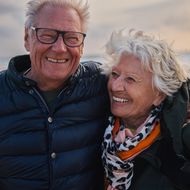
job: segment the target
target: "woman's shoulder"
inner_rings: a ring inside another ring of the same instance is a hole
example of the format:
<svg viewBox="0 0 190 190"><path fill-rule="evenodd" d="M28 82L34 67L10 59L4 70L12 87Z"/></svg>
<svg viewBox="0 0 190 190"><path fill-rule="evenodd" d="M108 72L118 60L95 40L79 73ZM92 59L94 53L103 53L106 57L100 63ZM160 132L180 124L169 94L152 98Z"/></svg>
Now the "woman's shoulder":
<svg viewBox="0 0 190 190"><path fill-rule="evenodd" d="M182 129L182 140L185 148L184 148L186 156L190 159L190 123L187 123ZM189 165L190 167L190 164Z"/></svg>

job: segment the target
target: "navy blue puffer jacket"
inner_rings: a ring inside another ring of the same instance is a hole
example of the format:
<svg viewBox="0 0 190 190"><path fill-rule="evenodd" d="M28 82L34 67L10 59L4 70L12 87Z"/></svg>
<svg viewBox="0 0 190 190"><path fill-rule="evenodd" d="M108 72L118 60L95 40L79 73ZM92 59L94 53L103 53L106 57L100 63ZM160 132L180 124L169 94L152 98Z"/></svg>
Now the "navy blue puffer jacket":
<svg viewBox="0 0 190 190"><path fill-rule="evenodd" d="M108 112L108 97L106 91L106 81L103 75L101 75L95 63L91 62L81 64L76 74L69 80L67 84L58 96L53 107L50 110L37 87L35 82L23 77L23 72L27 70L30 66L29 56L17 56L11 60L8 69L0 74L0 171L0 190L99 190L103 189L103 173L101 163L101 142L107 119L106 115Z"/></svg>

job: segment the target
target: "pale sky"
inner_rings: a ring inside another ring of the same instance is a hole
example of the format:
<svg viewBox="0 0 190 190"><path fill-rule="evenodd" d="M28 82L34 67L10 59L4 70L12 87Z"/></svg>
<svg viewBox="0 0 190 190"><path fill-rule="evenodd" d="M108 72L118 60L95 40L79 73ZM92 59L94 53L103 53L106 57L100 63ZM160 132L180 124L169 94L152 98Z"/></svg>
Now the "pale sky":
<svg viewBox="0 0 190 190"><path fill-rule="evenodd" d="M104 51L103 46L113 30L117 30L123 28L134 28L157 34L162 38L173 44L174 50L181 52L190 52L190 0L89 0L91 16L85 44L84 56L94 55L97 56L102 55ZM24 25L25 15L25 5L28 0L1 0L0 5L0 58L5 57L11 57L20 54L26 53L23 44Z"/></svg>

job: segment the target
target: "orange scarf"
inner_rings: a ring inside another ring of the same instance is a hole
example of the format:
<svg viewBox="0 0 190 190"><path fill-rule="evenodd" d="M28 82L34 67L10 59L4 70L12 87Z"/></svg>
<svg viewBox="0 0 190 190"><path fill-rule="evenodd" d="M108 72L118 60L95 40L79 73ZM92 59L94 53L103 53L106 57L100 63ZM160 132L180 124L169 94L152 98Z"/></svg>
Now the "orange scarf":
<svg viewBox="0 0 190 190"><path fill-rule="evenodd" d="M158 122L157 121L151 133L144 139L137 144L133 149L126 151L119 151L118 150L117 155L121 158L119 159L126 160L136 155L144 150L150 146L156 139L160 134L160 123ZM116 118L113 130L112 131L113 138L115 138L116 134L119 130L120 126L119 118Z"/></svg>

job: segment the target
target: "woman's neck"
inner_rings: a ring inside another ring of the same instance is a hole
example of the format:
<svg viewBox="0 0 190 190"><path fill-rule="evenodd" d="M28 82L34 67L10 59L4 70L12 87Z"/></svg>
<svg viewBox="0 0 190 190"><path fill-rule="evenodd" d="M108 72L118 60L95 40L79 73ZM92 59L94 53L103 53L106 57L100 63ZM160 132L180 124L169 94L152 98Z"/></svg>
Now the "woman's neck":
<svg viewBox="0 0 190 190"><path fill-rule="evenodd" d="M122 120L124 124L124 126L132 131L136 131L139 126L141 126L146 120L148 116L147 114L146 116L142 116L137 118L127 118L123 119L122 117Z"/></svg>

